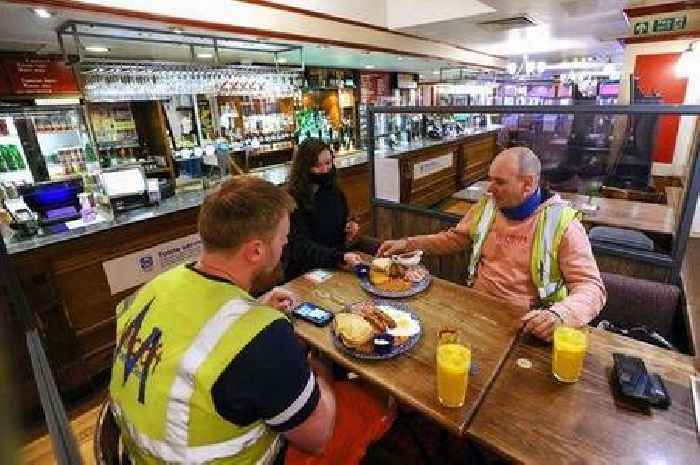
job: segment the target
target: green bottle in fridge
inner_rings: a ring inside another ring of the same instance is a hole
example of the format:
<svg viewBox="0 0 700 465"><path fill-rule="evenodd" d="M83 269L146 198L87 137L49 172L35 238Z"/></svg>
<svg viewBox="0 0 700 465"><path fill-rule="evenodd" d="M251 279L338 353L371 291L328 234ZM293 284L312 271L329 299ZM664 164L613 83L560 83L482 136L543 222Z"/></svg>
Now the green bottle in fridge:
<svg viewBox="0 0 700 465"><path fill-rule="evenodd" d="M10 152L11 156L15 162L17 169L22 170L26 169L26 165L22 156L17 146L15 145L10 145L8 148Z"/></svg>
<svg viewBox="0 0 700 465"><path fill-rule="evenodd" d="M5 157L5 145L0 145L0 172L7 172L8 168Z"/></svg>

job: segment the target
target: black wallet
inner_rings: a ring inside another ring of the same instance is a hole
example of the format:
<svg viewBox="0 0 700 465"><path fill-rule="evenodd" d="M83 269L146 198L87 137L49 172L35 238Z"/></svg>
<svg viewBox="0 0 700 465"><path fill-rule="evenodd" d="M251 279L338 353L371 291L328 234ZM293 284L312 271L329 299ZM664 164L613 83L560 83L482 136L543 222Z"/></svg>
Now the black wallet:
<svg viewBox="0 0 700 465"><path fill-rule="evenodd" d="M658 374L649 374L642 359L620 353L613 353L613 359L614 363L613 376L621 395L639 404L660 408L668 408L671 404L671 399L661 378Z"/></svg>

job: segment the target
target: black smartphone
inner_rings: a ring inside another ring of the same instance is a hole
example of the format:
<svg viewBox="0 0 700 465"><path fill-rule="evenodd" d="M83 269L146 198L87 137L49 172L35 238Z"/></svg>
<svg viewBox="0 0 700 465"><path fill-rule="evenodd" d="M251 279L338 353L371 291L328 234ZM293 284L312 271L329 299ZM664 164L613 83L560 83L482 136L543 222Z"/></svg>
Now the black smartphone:
<svg viewBox="0 0 700 465"><path fill-rule="evenodd" d="M291 312L296 316L320 327L326 326L333 318L333 313L309 302L303 302Z"/></svg>

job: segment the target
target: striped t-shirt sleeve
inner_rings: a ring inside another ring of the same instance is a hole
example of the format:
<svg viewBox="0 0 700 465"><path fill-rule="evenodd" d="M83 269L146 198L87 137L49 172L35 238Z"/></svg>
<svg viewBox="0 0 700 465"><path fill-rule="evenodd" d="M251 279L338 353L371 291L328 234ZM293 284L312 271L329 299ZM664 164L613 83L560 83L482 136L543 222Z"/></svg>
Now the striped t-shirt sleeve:
<svg viewBox="0 0 700 465"><path fill-rule="evenodd" d="M227 367L212 388L212 397L218 413L227 420L238 425L244 426L261 419L273 429L279 432L287 431L303 423L316 408L320 395L317 380L307 363L304 350L295 338L291 324L285 320L276 320L256 336Z"/></svg>

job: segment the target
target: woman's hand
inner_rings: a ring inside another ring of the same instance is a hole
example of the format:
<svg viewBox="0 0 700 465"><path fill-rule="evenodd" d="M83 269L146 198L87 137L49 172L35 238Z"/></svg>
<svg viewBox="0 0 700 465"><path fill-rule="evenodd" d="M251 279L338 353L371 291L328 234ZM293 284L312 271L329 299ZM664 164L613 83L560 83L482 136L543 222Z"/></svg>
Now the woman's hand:
<svg viewBox="0 0 700 465"><path fill-rule="evenodd" d="M389 256L402 253L407 252L408 242L406 239L400 239L398 240L388 240L382 243L380 247L377 252L377 256L381 257L384 256Z"/></svg>
<svg viewBox="0 0 700 465"><path fill-rule="evenodd" d="M345 270L351 270L357 265L363 263L362 258L359 254L351 252L348 252L343 255L344 264L340 267Z"/></svg>
<svg viewBox="0 0 700 465"><path fill-rule="evenodd" d="M345 227L346 237L346 242L351 243L357 238L360 228L359 224L352 220L347 222Z"/></svg>

